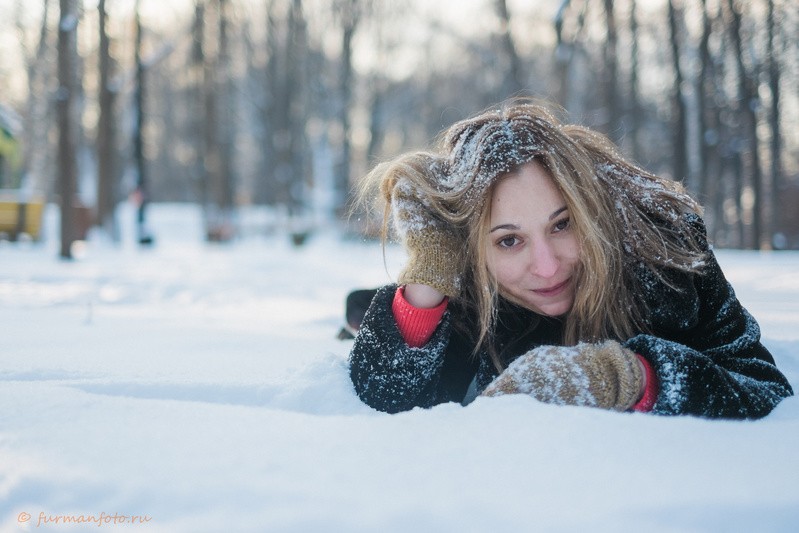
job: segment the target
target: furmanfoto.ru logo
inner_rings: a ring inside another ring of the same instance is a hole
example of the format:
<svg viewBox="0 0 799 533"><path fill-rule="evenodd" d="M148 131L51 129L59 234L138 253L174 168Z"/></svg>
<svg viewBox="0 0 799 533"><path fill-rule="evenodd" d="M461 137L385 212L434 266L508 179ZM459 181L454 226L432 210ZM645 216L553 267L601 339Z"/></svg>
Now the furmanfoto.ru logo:
<svg viewBox="0 0 799 533"><path fill-rule="evenodd" d="M18 523L21 525L33 525L35 520L35 527L59 525L85 524L100 527L107 525L136 524L134 525L145 524L151 521L152 517L145 515L126 515L117 513L111 514L103 512L96 514L49 514L42 511L35 517L28 513L23 511L18 514Z"/></svg>

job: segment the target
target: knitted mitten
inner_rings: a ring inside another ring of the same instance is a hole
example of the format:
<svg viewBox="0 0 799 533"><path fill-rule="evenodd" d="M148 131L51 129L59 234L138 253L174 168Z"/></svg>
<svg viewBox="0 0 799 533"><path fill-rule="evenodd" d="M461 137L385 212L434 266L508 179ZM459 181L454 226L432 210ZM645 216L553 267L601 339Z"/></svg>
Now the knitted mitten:
<svg viewBox="0 0 799 533"><path fill-rule="evenodd" d="M644 378L636 355L616 342L608 340L600 344L582 343L572 347L550 346L541 346L518 358L487 387L481 395L496 396L515 393L528 394L543 402L564 405L582 405L622 411L628 410L635 404L639 397Z"/></svg>
<svg viewBox="0 0 799 533"><path fill-rule="evenodd" d="M454 227L446 222L437 218L408 182L399 179L392 193L391 202L394 224L408 253L408 262L397 280L402 284L414 283L427 285L450 297L457 296L460 292L465 240L459 237Z"/></svg>

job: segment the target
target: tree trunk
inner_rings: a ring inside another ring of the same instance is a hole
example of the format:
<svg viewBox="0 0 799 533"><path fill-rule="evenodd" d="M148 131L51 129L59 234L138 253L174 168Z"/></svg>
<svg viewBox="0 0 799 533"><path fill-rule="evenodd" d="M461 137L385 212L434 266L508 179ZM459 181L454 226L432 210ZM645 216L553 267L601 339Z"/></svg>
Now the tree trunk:
<svg viewBox="0 0 799 533"><path fill-rule="evenodd" d="M561 106L566 109L569 97L568 91L569 87L569 68L573 54L573 44L566 42L563 33L563 26L566 12L571 0L562 0L554 18L554 24L556 35L556 44L554 52L555 58L555 67L556 73L555 78L557 83L555 92Z"/></svg>
<svg viewBox="0 0 799 533"><path fill-rule="evenodd" d="M629 137L631 141L631 152L634 159L639 160L641 156L641 150L639 138L639 130L641 126L640 107L638 96L638 33L637 4L637 0L630 0L630 11L629 15L630 23L631 44L630 55L630 77L629 100L629 107L627 111L629 114Z"/></svg>
<svg viewBox="0 0 799 533"><path fill-rule="evenodd" d="M59 135L58 152L58 177L61 213L60 220L61 224L60 233L61 240L60 257L64 259L72 259L72 245L76 238L77 230L76 226L74 204L77 188L77 117L75 105L78 87L77 64L77 39L78 15L76 0L60 0L60 17L58 37L58 74L59 86L56 97Z"/></svg>
<svg viewBox="0 0 799 533"><path fill-rule="evenodd" d="M742 132L747 149L748 155L747 161L753 196L752 215L752 238L748 247L760 249L762 236L762 174L759 153L756 109L759 104L755 77L749 74L743 59L743 45L741 31L742 16L734 0L727 0L729 23L728 27L733 43L733 50L736 62L738 78L738 108L743 118Z"/></svg>
<svg viewBox="0 0 799 533"><path fill-rule="evenodd" d="M351 135L350 112L353 90L352 42L360 19L359 7L356 0L347 0L341 4L342 34L342 43L340 81L340 103L338 117L342 132L341 151L335 175L335 186L337 197L337 206L338 215L344 217L350 197L351 151Z"/></svg>
<svg viewBox="0 0 799 533"><path fill-rule="evenodd" d="M277 188L277 203L287 208L290 216L298 215L304 206L305 178L305 130L306 114L304 83L304 69L306 65L306 30L302 4L301 0L292 0L289 10L283 65L284 69L275 73L281 79L275 80L278 88L274 94L275 102L272 128L275 160L275 180Z"/></svg>
<svg viewBox="0 0 799 533"><path fill-rule="evenodd" d="M674 147L673 176L674 180L685 180L688 176L688 165L686 145L687 139L687 116L685 100L683 92L683 82L684 78L680 62L680 36L678 18L681 14L674 6L675 0L668 0L668 17L670 33L670 42L674 74L674 82L672 91L673 111L673 143Z"/></svg>
<svg viewBox="0 0 799 533"><path fill-rule="evenodd" d="M614 9L614 0L604 0L604 5L606 20L606 39L604 47L603 76L603 95L606 119L606 126L608 135L617 142L621 140L623 133L619 124L618 87L618 78L617 45L618 39Z"/></svg>
<svg viewBox="0 0 799 533"><path fill-rule="evenodd" d="M97 139L96 144L98 164L98 177L96 223L105 229L115 241L119 238L114 215L117 200L116 129L115 109L116 89L112 85L112 60L110 56L110 41L106 30L107 15L105 6L107 0L100 0L98 5L100 38L99 43L99 70L100 82L99 99L100 115L98 120Z"/></svg>
<svg viewBox="0 0 799 533"><path fill-rule="evenodd" d="M192 43L189 68L190 84L190 132L189 140L194 152L192 160L192 180L196 197L204 215L207 202L207 178L205 166L205 148L204 83L204 70L205 66L204 51L204 38L205 0L195 0L192 27ZM207 221L203 218L203 229Z"/></svg>
<svg viewBox="0 0 799 533"><path fill-rule="evenodd" d="M205 28L202 51L203 65L203 114L204 118L203 129L203 191L202 195L203 201L204 227L206 239L210 241L219 241L222 237L219 225L219 216L217 202L217 188L221 156L217 139L217 134L219 127L217 68L218 47L218 40L207 34L209 28L217 28L216 20L211 17L215 12L218 16L218 11L206 6L203 12L203 24ZM216 32L210 34L216 36Z"/></svg>
<svg viewBox="0 0 799 533"><path fill-rule="evenodd" d="M22 130L22 168L28 179L22 186L36 191L49 194L49 184L44 182L43 177L51 174L49 167L53 166L53 158L49 134L52 124L52 118L49 111L49 82L51 65L48 58L51 48L48 44L48 21L51 3L49 0L44 0L42 18L37 46L35 53L25 53L27 66L28 91L25 115ZM25 39L21 39L20 44L24 47Z"/></svg>
<svg viewBox="0 0 799 533"><path fill-rule="evenodd" d="M370 139L367 150L367 161L372 162L376 161L385 137L386 130L383 106L384 94L384 83L381 77L373 80L370 85L372 90L371 101L369 106L370 116Z"/></svg>
<svg viewBox="0 0 799 533"><path fill-rule="evenodd" d="M505 86L503 89L503 97L509 96L519 93L524 87L524 82L522 78L522 63L517 50L513 37L511 29L511 16L508 9L506 0L495 0L495 7L500 20L501 36L501 41L504 52L508 62L508 70L505 76Z"/></svg>
<svg viewBox="0 0 799 533"><path fill-rule="evenodd" d="M218 146L219 159L218 172L216 179L216 205L218 210L219 222L224 232L221 240L226 240L232 237L233 229L233 211L235 196L235 189L233 165L233 138L234 134L232 120L233 111L231 97L230 54L229 35L228 0L218 0L218 18L219 34L218 57L216 63L217 76L216 81L216 90L217 108L220 112L217 117L216 142Z"/></svg>
<svg viewBox="0 0 799 533"><path fill-rule="evenodd" d="M779 197L782 179L782 171L781 167L782 151L780 128L780 71L779 56L776 49L775 39L777 35L778 29L775 19L775 0L768 0L767 29L768 38L767 47L769 83L771 98L769 112L771 167L771 199L770 214L766 233L770 239L770 244L776 244L775 239L776 234L779 230Z"/></svg>
<svg viewBox="0 0 799 533"><path fill-rule="evenodd" d="M308 117L308 92L305 88L307 79L308 55L308 37L304 10L302 0L293 0L291 9L290 36L292 55L290 74L292 93L290 112L289 128L291 140L291 167L292 182L290 188L291 201L290 206L298 208L301 212L308 206L307 191L307 167L308 157L306 133L306 124Z"/></svg>
<svg viewBox="0 0 799 533"><path fill-rule="evenodd" d="M137 216L136 221L138 242L142 245L152 244L153 240L146 226L146 210L149 200L147 168L144 150L144 128L146 97L146 69L142 57L142 50L143 28L140 16L140 0L136 0L135 9L135 42L134 46L136 77L134 94L136 119L134 137L134 161L137 173L137 180L136 195L138 202Z"/></svg>
<svg viewBox="0 0 799 533"><path fill-rule="evenodd" d="M724 224L723 212L724 190L722 182L724 166L721 159L720 150L722 143L722 130L724 126L721 119L721 112L718 101L723 97L722 76L716 67L714 58L710 48L710 40L712 33L712 20L706 0L702 0L702 35L700 39L699 50L700 70L697 85L697 125L700 144L696 193L700 201L709 203L709 208L706 214L709 235L715 241Z"/></svg>
<svg viewBox="0 0 799 533"><path fill-rule="evenodd" d="M195 11L195 45L194 58L202 67L202 114L204 118L202 125L202 164L201 194L203 210L205 239L215 242L229 241L234 235L232 212L235 195L232 166L232 132L229 103L229 38L226 0L217 0L204 6L197 3Z"/></svg>
<svg viewBox="0 0 799 533"><path fill-rule="evenodd" d="M712 101L711 92L713 85L712 81L708 79L711 73L711 59L709 46L711 31L710 17L708 17L706 0L702 0L702 24L703 28L699 48L700 71L697 83L697 120L700 145L696 194L702 203L708 200L708 174L711 142L714 138L708 123L709 107Z"/></svg>

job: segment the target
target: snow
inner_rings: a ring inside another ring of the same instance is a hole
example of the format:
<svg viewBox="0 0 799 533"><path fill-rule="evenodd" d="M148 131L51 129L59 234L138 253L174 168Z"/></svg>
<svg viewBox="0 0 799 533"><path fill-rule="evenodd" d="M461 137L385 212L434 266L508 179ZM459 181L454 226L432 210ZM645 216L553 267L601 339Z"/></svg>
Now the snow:
<svg viewBox="0 0 799 533"><path fill-rule="evenodd" d="M48 211L48 239L40 244L0 244L0 531L95 531L99 524L64 524L64 516L103 519L102 528L152 532L369 531L794 531L799 521L799 399L784 400L771 415L760 421L715 421L686 417L662 417L541 404L524 395L480 398L466 408L451 404L395 415L377 413L361 403L352 390L346 363L351 341L336 340L347 290L386 283L401 270L403 255L397 247L388 248L385 267L379 245L343 239L330 229L317 233L304 248L294 248L281 232L248 236L229 245L207 245L200 238L200 216L191 206L153 205L149 221L158 238L154 249L142 250L127 241L117 248L97 237L89 241L76 262L58 261L54 211ZM717 255L740 300L761 323L764 341L796 390L799 384L799 252L761 253L719 250ZM150 518L142 523L122 525L107 522L112 515ZM133 214L127 206L120 219L132 225ZM18 522L22 512L30 514L30 522Z"/></svg>

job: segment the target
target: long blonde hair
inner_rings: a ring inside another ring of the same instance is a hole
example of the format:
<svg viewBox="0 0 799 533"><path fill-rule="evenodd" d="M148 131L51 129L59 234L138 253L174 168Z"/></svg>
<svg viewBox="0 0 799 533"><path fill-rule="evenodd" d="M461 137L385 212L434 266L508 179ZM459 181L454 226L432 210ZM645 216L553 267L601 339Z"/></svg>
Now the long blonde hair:
<svg viewBox="0 0 799 533"><path fill-rule="evenodd" d="M573 307L563 318L563 343L569 345L612 338L623 340L647 329L649 310L637 291L634 269L643 267L668 284L664 271L696 272L701 270L703 254L696 236L686 222L688 213L701 214L701 209L679 183L658 177L625 160L608 138L579 126L561 124L546 107L527 100L511 100L453 125L441 135L437 151L410 153L378 166L364 179L361 195L367 195L379 184L384 205L383 228L386 236L390 218L390 196L397 179L407 179L428 201L435 216L450 223L465 239L467 257L461 303L476 314L479 330L475 352L484 347L500 369L502 365L492 341L501 289L487 267L489 200L497 182L525 163L536 160L545 167L564 198L581 250Z"/></svg>

